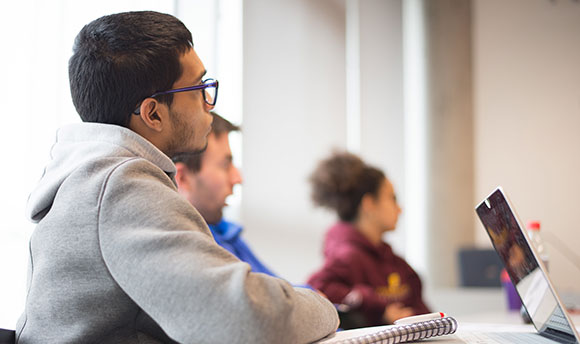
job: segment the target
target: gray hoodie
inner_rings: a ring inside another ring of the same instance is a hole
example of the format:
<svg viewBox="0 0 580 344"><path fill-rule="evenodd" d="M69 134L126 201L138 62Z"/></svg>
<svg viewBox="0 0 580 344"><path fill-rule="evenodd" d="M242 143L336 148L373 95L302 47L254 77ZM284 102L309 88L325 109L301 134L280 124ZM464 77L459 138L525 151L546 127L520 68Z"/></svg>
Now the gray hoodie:
<svg viewBox="0 0 580 344"><path fill-rule="evenodd" d="M51 152L52 159L38 185L30 196L27 211L31 220L38 223L30 240L30 257L27 298L24 312L17 324L17 342L23 343L154 343L175 341L182 343L301 343L313 341L334 332L338 325L338 317L332 304L312 291L293 287L283 280L250 271L250 267L216 244L200 214L177 193L174 181L175 167L169 158L148 141L131 130L117 126L91 123L80 123L61 128Z"/></svg>

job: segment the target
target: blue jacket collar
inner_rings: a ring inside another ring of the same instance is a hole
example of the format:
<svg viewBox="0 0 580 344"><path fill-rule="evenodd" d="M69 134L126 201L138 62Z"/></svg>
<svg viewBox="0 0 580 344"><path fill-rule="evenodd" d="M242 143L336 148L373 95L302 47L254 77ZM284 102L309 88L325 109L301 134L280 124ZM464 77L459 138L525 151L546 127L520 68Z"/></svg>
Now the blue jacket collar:
<svg viewBox="0 0 580 344"><path fill-rule="evenodd" d="M243 229L242 226L235 223L229 222L223 219L219 223L211 225L208 225L214 234L214 236L217 235L222 239L228 241L232 240L234 238L239 236Z"/></svg>

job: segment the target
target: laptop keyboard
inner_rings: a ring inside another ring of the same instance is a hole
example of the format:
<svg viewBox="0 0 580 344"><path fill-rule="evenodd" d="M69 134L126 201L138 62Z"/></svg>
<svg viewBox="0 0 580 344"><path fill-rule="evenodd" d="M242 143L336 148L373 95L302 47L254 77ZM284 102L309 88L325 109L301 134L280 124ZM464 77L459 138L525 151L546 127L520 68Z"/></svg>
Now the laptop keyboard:
<svg viewBox="0 0 580 344"><path fill-rule="evenodd" d="M569 324L562 311L560 307L558 305L550 317L547 323L548 327L552 328L565 333L570 333L571 331Z"/></svg>
<svg viewBox="0 0 580 344"><path fill-rule="evenodd" d="M535 333L521 333L499 332L484 333L482 332L471 332L469 333L465 333L457 334L457 337L465 343L486 344L503 344L507 343L516 344L552 344L555 342Z"/></svg>

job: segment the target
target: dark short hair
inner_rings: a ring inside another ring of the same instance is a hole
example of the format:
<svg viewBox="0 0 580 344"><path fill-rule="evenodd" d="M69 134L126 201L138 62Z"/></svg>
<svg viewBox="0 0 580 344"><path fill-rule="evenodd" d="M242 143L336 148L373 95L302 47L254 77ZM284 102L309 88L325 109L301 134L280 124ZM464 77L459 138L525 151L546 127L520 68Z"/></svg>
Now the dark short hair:
<svg viewBox="0 0 580 344"><path fill-rule="evenodd" d="M72 99L76 109L83 121L113 124L128 127L131 115L142 100L156 92L170 89L183 73L179 58L193 46L191 33L180 20L168 14L149 11L119 13L101 17L84 26L76 37L73 48L73 54L69 61L69 77ZM173 95L164 95L155 98L171 106Z"/></svg>
<svg viewBox="0 0 580 344"><path fill-rule="evenodd" d="M233 131L240 131L241 129L239 126L235 125L215 112L210 112L213 118L211 133L217 137L219 137L224 134L228 134ZM174 163L180 162L185 164L189 170L194 173L198 172L201 168L201 162L204 152L198 153L184 153L176 155L172 159Z"/></svg>
<svg viewBox="0 0 580 344"><path fill-rule="evenodd" d="M311 198L315 204L336 211L339 217L343 221L351 221L355 220L358 214L360 204L364 195L369 194L376 198L379 190L386 177L382 171L372 166L367 165L357 156L351 153L337 151L330 156L319 163L309 178L312 188Z"/></svg>

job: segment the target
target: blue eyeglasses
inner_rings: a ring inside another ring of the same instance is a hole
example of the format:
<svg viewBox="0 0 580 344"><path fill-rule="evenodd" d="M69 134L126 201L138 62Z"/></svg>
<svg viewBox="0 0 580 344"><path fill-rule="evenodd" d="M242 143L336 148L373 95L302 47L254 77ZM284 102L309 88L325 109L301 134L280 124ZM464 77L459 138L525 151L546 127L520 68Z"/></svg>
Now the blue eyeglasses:
<svg viewBox="0 0 580 344"><path fill-rule="evenodd" d="M177 93L182 92L198 90L202 90L203 96L205 103L211 106L215 106L217 99L219 85L218 81L211 78L202 81L202 84L198 85L181 88L173 89L165 91L157 92L150 96L145 98L154 98L160 95ZM138 115L140 112L139 106L133 113Z"/></svg>

